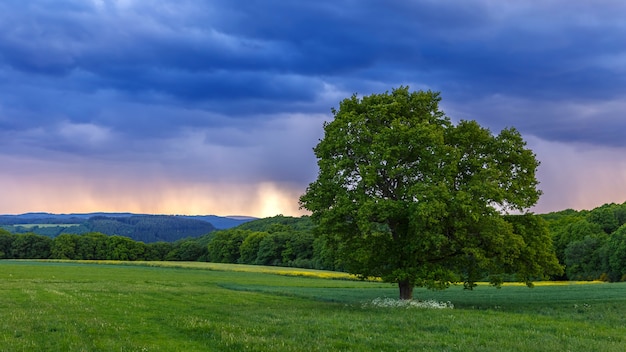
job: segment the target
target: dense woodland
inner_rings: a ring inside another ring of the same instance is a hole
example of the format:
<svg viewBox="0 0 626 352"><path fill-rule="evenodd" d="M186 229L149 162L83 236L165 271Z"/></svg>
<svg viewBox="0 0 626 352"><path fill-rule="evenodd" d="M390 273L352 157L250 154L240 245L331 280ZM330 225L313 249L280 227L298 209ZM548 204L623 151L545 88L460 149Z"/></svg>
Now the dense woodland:
<svg viewBox="0 0 626 352"><path fill-rule="evenodd" d="M277 216L248 222L226 230L211 231L200 237L190 237L171 242L163 241L147 243L119 235L108 235L98 232L79 234L66 233L53 237L31 233L13 233L0 229L0 259L49 259L127 260L203 261L265 265L286 266L335 270L343 270L342 262L325 243L325 237L316 235L310 218L306 216L300 218ZM551 279L564 280L587 280L626 281L626 203L620 204L606 204L592 210L576 211L572 209L541 215L552 236L554 249L561 264L565 265L565 275Z"/></svg>
<svg viewBox="0 0 626 352"><path fill-rule="evenodd" d="M583 211L567 210L541 215L547 222L553 239L553 243L559 262L565 265L565 274L561 279L576 280L626 281L626 203L622 204L606 204L589 211Z"/></svg>
<svg viewBox="0 0 626 352"><path fill-rule="evenodd" d="M215 230L215 226L210 222L193 217L161 215L138 215L128 214L127 216L113 215L97 215L84 219L76 217L58 218L49 217L17 219L5 216L0 219L0 223L5 222L3 229L13 233L33 233L50 237L55 237L62 234L83 234L96 232L127 237L134 240L149 243L162 241L167 242L173 242L179 239L189 237L198 237Z"/></svg>

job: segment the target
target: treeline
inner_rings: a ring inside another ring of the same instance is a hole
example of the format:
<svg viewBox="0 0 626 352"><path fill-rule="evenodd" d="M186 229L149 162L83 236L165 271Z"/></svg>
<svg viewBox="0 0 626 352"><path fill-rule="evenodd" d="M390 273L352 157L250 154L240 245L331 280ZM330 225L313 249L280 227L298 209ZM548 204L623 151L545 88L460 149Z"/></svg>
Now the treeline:
<svg viewBox="0 0 626 352"><path fill-rule="evenodd" d="M200 260L207 261L207 249L208 235L200 238L179 240L175 242L162 242L146 243L133 240L127 237L115 235L111 236L96 232L84 234L63 234L53 238L33 233L13 234L0 228L0 259L60 259L83 260L170 261L196 261Z"/></svg>
<svg viewBox="0 0 626 352"><path fill-rule="evenodd" d="M83 260L176 261L201 261L298 267L326 269L341 269L336 263L335 259L326 248L322 239L316 239L313 235L313 225L308 217L297 218L277 216L247 223L231 229L215 231L196 238L187 238L173 242L162 241L146 243L118 235L111 236L98 232L92 232L85 234L62 234L53 238L33 233L24 233L12 234L5 230L0 229L0 259L60 259Z"/></svg>
<svg viewBox="0 0 626 352"><path fill-rule="evenodd" d="M163 241L146 243L119 235L111 236L96 232L84 234L62 234L54 238L32 233L12 234L0 228L0 259L48 259L127 260L203 261L229 263L286 266L334 270L342 270L341 258L336 257L331 246L327 246L328 237L315 236L310 218L305 216L299 218L278 216L248 222L230 229L214 231L199 237L190 237L171 242ZM566 268L563 276L551 278L558 280L587 280L626 281L626 203L620 204L607 204L592 210L576 211L571 209L542 215L552 235L552 244L560 262Z"/></svg>
<svg viewBox="0 0 626 352"><path fill-rule="evenodd" d="M313 224L308 216L297 218L280 216L251 221L232 229L214 232L212 240L208 243L208 256L211 262L298 267L331 270L342 270L341 264L333 254L334 252L327 246L324 238L313 236Z"/></svg>
<svg viewBox="0 0 626 352"><path fill-rule="evenodd" d="M560 262L565 268L564 275L550 278L554 280L583 280L626 281L626 202L622 204L606 204L592 210L575 211L570 209L559 212L540 215L545 221L552 238L552 245ZM309 217L293 218L280 216L253 221L239 226L232 230L216 233L209 245L209 256L212 261L252 264L293 266L335 270L343 270L342 262L326 242L331 238L325 237L313 236L313 225Z"/></svg>
<svg viewBox="0 0 626 352"><path fill-rule="evenodd" d="M626 281L626 203L620 205L616 204L607 204L590 211L582 211L568 210L540 215L545 221L552 238L552 245L560 262L565 268L565 273L558 277L550 277L554 280L585 280ZM217 232L208 244L210 261L233 263L290 266L336 270L343 270L342 262L327 243L332 237L313 236L313 225L309 217L293 218L279 216L249 222L231 230Z"/></svg>
<svg viewBox="0 0 626 352"><path fill-rule="evenodd" d="M565 264L565 275L558 279L582 280L626 281L626 204L612 204L604 205L589 211L576 211L572 209L541 215L548 223L553 240L553 244L560 263Z"/></svg>

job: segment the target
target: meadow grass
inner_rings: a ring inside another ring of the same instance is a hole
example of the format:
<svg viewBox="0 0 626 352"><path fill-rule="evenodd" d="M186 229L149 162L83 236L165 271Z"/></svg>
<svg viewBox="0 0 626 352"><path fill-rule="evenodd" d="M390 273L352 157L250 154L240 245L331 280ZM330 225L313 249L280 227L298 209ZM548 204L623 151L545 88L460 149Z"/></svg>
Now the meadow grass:
<svg viewBox="0 0 626 352"><path fill-rule="evenodd" d="M577 284L539 285L533 289L512 285L498 289L480 285L470 292L457 285L445 291L415 290L415 297L425 301L452 302L454 309L399 308L373 304L378 298L397 298L397 287L386 283L350 280L345 274L298 269L257 267L207 263L111 262L94 263L35 261L0 261L0 351L9 351L623 351L626 344L626 284Z"/></svg>

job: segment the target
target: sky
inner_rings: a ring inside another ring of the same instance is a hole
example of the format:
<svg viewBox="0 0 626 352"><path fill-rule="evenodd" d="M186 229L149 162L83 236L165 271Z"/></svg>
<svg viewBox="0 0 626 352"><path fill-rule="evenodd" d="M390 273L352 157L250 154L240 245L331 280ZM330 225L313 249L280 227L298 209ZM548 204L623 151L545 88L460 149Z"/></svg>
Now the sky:
<svg viewBox="0 0 626 352"><path fill-rule="evenodd" d="M7 0L0 2L0 215L30 212L77 213L101 211L165 214L273 216L279 214L297 216L307 213L299 207L298 198L318 175L313 148L323 136L323 122L332 120L331 109L353 94L370 95L408 84L411 90L441 91L441 108L452 121L475 120L495 133L506 127L517 127L541 163L537 173L543 195L532 211L542 213L567 209L591 209L606 203L626 202L626 4L620 0L587 1L579 0L504 1L490 0L301 0L212 0Z"/></svg>

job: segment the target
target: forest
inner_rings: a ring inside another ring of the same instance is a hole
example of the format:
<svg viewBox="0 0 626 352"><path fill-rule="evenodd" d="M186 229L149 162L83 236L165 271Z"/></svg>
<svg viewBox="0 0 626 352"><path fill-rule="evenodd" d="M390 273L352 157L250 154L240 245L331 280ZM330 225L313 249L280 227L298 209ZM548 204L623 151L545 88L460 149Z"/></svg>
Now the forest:
<svg viewBox="0 0 626 352"><path fill-rule="evenodd" d="M577 211L570 209L541 215L546 221L549 227L557 257L565 267L565 275L560 279L578 280L626 281L626 202L622 204L605 204L592 210Z"/></svg>
<svg viewBox="0 0 626 352"><path fill-rule="evenodd" d="M311 268L343 271L342 261L327 244L328 238L315 233L314 226L309 216L293 217L279 215L247 222L233 228L208 232L198 237L189 237L173 241L142 242L119 234L109 235L96 231L83 234L66 233L53 237L32 233L13 233L0 228L0 259L75 259L92 260L201 261ZM555 280L581 280L626 281L626 202L622 204L606 204L594 209L578 211L571 209L540 215L550 232L553 246L560 263L565 267L565 274L549 278Z"/></svg>
<svg viewBox="0 0 626 352"><path fill-rule="evenodd" d="M0 216L0 225L6 230L13 233L33 233L50 237L55 237L62 234L82 234L96 232L127 237L134 240L147 243L163 241L168 242L173 242L179 239L189 237L198 237L215 230L214 222L231 227L224 221L229 221L235 225L243 222L236 220L214 216L209 218L185 216L128 214L124 213L95 213L64 216L51 214L37 214L17 216Z"/></svg>

